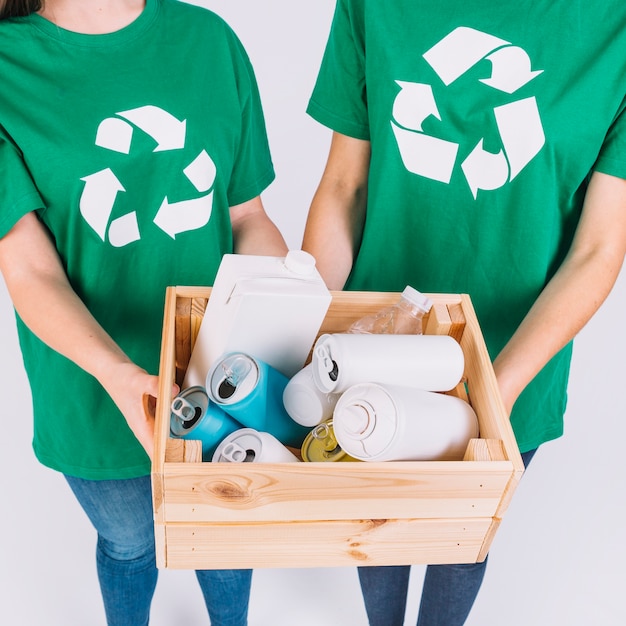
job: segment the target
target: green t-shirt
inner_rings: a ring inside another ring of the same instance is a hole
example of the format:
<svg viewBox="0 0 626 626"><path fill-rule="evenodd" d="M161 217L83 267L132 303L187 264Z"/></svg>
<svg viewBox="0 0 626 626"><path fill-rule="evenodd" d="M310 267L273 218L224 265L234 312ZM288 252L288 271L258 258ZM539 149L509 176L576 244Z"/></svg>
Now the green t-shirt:
<svg viewBox="0 0 626 626"><path fill-rule="evenodd" d="M274 178L257 86L247 55L235 35L219 17L204 9L172 0L148 0L143 13L127 27L113 34L87 35L64 31L37 15L0 22L0 237L4 236L22 215L34 210L52 234L72 285L94 315L134 362L156 375L158 367L165 287L173 284L212 285L222 255L233 251L229 208L257 196ZM18 318L19 337L33 394L35 421L34 448L40 462L68 474L91 479L127 478L149 473L149 460L113 403L96 380L36 339Z"/></svg>
<svg viewBox="0 0 626 626"><path fill-rule="evenodd" d="M362 240L347 289L400 291L408 284L425 292L470 293L492 357L499 353L565 256L577 225L590 173L595 170L626 179L626 4L621 0L539 0L498 3L485 0L447 0L438 3L410 0L339 0L321 69L308 109L310 115L339 133L371 141L372 148L366 221ZM511 420L522 452L562 435L571 344L546 366L518 399Z"/></svg>

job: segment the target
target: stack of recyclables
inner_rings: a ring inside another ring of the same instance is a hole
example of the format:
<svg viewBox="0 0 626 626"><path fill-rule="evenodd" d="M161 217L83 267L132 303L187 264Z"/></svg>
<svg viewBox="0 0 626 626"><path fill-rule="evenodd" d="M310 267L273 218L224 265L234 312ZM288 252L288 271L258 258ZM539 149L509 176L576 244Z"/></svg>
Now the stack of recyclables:
<svg viewBox="0 0 626 626"><path fill-rule="evenodd" d="M466 360L462 383L446 394L467 400L479 418L480 438L471 439L461 461L426 461L326 463L218 463L202 462L200 441L185 441L169 436L173 382L181 388L207 303L213 298L210 287L172 286L166 290L152 476L157 560L158 567L173 569L224 569L276 567L319 567L369 565L404 565L412 563L468 563L484 560L514 494L524 468L474 310L468 294L428 294L434 304L423 322L425 335L449 335L459 342ZM398 293L336 292L317 334L345 333L352 323L398 301ZM255 453L252 442L240 447ZM237 448L225 453L238 458ZM290 379L306 365L307 357Z"/></svg>
<svg viewBox="0 0 626 626"><path fill-rule="evenodd" d="M321 335L314 346L311 364L293 377L286 389L284 403L293 420L309 426L326 420L331 412L334 434L341 449L352 458L367 461L430 460L458 460L463 458L469 440L478 436L478 419L470 405L459 398L439 393L453 389L460 383L464 369L464 355L459 343L450 336L404 335L370 335L345 333Z"/></svg>
<svg viewBox="0 0 626 626"><path fill-rule="evenodd" d="M300 460L286 447L301 448L303 459L339 461L457 460L462 458L469 440L478 436L478 419L468 403L458 398L440 393L451 390L459 384L464 370L464 355L458 342L450 336L408 335L368 335L348 334L323 334L314 345L311 362L289 378L265 362L242 352L232 352L221 355L208 370L205 387L194 386L184 390L172 401L171 436L202 440L203 460L223 462L292 462Z"/></svg>
<svg viewBox="0 0 626 626"><path fill-rule="evenodd" d="M217 455L225 460L283 460L288 457L267 453L280 448L268 443L270 437L285 445L299 447L309 430L290 419L282 403L282 395L290 377L303 367L330 304L331 296L316 268L314 258L304 251L290 251L284 258L252 255L225 255L221 262L186 372L181 393L173 400L171 408L170 432L173 437L202 440L202 459L210 462L216 455L218 444L244 427L263 433L263 454L247 454ZM251 432L239 443L250 442Z"/></svg>
<svg viewBox="0 0 626 626"><path fill-rule="evenodd" d="M283 393L289 381L286 376L266 363L241 352L226 353L216 361L208 372L205 387L196 386L185 389L172 401L170 431L174 437L200 440L202 444L202 456L204 461L244 462L291 462L298 459L284 446L300 447L310 430L291 419L282 402Z"/></svg>

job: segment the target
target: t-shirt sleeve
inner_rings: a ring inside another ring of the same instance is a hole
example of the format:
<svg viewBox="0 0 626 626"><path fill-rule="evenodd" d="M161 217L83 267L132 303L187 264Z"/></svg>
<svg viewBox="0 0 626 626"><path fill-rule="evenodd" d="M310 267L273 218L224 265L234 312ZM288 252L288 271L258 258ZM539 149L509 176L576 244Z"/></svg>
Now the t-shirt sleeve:
<svg viewBox="0 0 626 626"><path fill-rule="evenodd" d="M614 121L610 127L593 170L603 173L626 179L626 97L625 97L618 112Z"/></svg>
<svg viewBox="0 0 626 626"><path fill-rule="evenodd" d="M365 35L363 5L363 0L338 0L329 37L316 83L307 108L307 113L317 121L337 132L359 139L370 140L365 67Z"/></svg>
<svg viewBox="0 0 626 626"><path fill-rule="evenodd" d="M233 33L235 65L240 96L242 120L241 131L238 150L228 188L228 201L230 206L236 206L257 196L268 187L275 177L259 90L252 66L246 51Z"/></svg>
<svg viewBox="0 0 626 626"><path fill-rule="evenodd" d="M32 179L19 150L7 135L1 127L0 130L0 238L4 237L20 218L31 211L43 208L45 205Z"/></svg>

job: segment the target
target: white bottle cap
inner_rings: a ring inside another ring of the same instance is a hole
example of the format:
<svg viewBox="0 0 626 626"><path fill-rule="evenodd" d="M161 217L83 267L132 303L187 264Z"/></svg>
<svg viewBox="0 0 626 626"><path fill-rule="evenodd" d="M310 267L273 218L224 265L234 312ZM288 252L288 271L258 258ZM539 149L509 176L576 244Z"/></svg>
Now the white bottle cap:
<svg viewBox="0 0 626 626"><path fill-rule="evenodd" d="M402 297L406 299L413 304L425 312L428 312L432 306L432 302L430 298L410 286L406 286L402 293Z"/></svg>

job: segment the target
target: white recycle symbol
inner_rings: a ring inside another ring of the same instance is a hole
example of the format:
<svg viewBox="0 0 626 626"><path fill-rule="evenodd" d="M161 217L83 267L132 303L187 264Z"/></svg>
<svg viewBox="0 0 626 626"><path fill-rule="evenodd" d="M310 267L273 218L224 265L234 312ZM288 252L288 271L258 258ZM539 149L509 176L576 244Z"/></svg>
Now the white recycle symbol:
<svg viewBox="0 0 626 626"><path fill-rule="evenodd" d="M133 132L135 126L153 138L157 144L154 152L183 149L185 145L186 135L186 121L180 121L166 111L155 106L150 105L116 113L117 117L106 118L99 124L95 142L98 146L123 154L129 154ZM107 235L110 243L117 248L141 239L136 212L131 212L110 221L118 193L126 190L110 167L81 178L85 183L79 204L81 215L104 242ZM169 203L166 195L153 219L156 225L173 239L179 233L200 228L207 224L212 213L213 191L197 198L173 203ZM200 194L211 190L216 177L216 168L213 160L203 149L182 172Z"/></svg>
<svg viewBox="0 0 626 626"><path fill-rule="evenodd" d="M482 138L462 163L462 169L475 199L479 190L494 190L513 180L539 152L545 143L545 137L535 97L529 97L493 108L503 148L496 154L483 149ZM504 40L470 28L459 27L445 37L422 56L447 87L481 60L488 59L492 65L491 77L479 81L504 93L513 94L543 71L532 71L530 59L524 50ZM442 121L431 86L423 83L395 81L402 88L394 103L392 126L404 165L410 172L444 183L449 183L455 166L459 147L456 143L428 135L423 132L422 124L431 115Z"/></svg>

